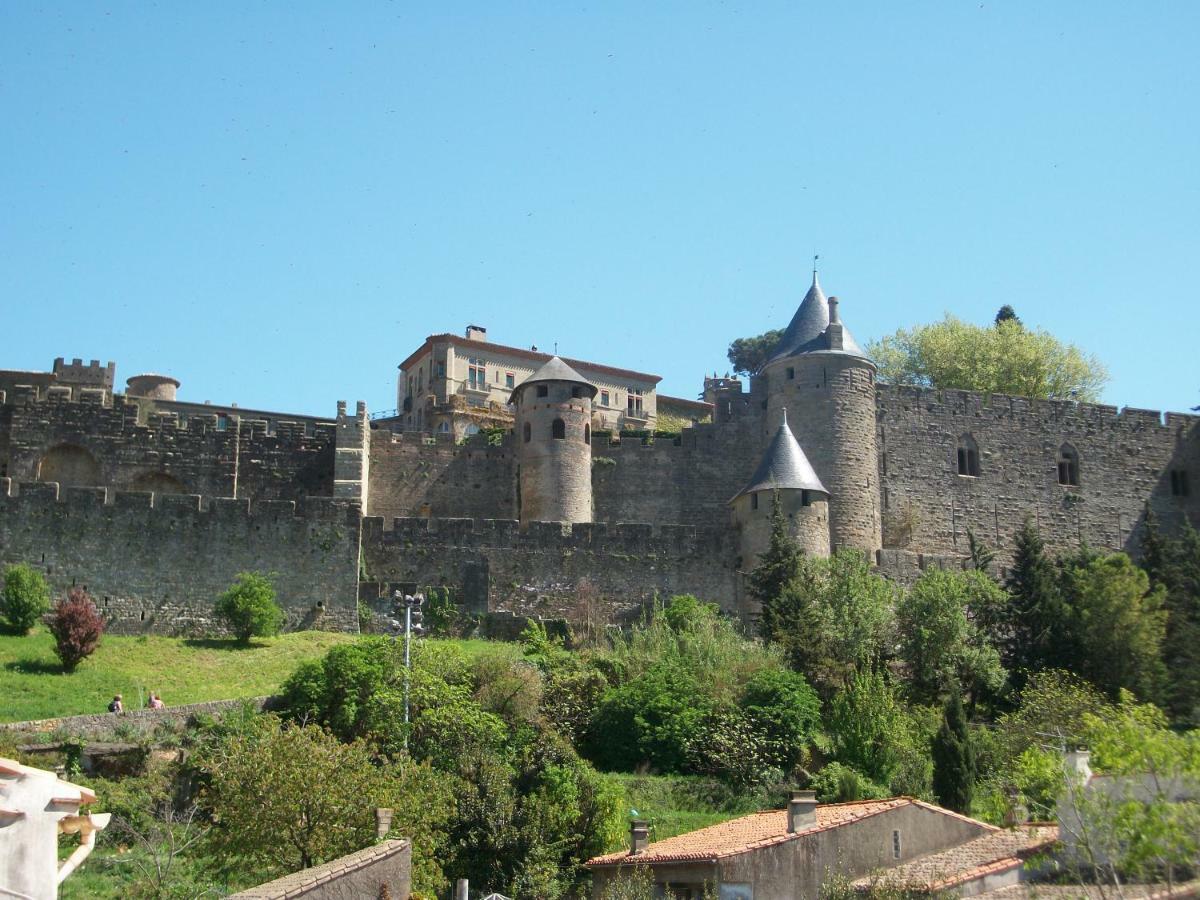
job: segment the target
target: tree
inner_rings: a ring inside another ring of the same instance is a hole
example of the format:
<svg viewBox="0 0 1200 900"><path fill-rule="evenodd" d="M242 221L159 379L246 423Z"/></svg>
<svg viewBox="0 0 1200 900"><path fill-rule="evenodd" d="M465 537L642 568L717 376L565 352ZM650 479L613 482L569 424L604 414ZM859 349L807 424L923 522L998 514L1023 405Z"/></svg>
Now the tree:
<svg viewBox="0 0 1200 900"><path fill-rule="evenodd" d="M772 492L772 507L771 534L768 549L760 556L759 565L747 576L749 591L760 604L762 609L759 624L760 635L768 642L780 639L786 631L788 621L794 617L795 611L789 608L789 603L794 597L785 598L785 589L799 574L804 554L797 543L788 534L786 520L782 512L778 492Z"/></svg>
<svg viewBox="0 0 1200 900"><path fill-rule="evenodd" d="M994 320L994 325L998 326L1005 322L1014 322L1018 325L1021 325L1021 321L1012 306L1008 304L1004 304L998 311Z"/></svg>
<svg viewBox="0 0 1200 900"><path fill-rule="evenodd" d="M219 857L230 867L259 866L265 871L285 873L319 864L370 845L375 840L375 808L393 808L393 832L413 840L415 888L421 891L438 891L447 884L433 850L444 843L458 786L455 779L404 759L385 769L376 765L368 745L360 741L345 743L314 725L286 726L277 716L257 715L199 751L196 764L206 781L200 800L216 823L209 837Z"/></svg>
<svg viewBox="0 0 1200 900"><path fill-rule="evenodd" d="M1004 624L1003 656L1006 667L1013 672L1019 687L1028 673L1050 668L1074 669L1078 658L1072 611L1062 594L1057 574L1034 524L1028 518L1016 535L1016 551L1005 584L1010 597Z"/></svg>
<svg viewBox="0 0 1200 900"><path fill-rule="evenodd" d="M91 597L82 587L70 588L66 597L57 603L48 618L48 627L56 642L55 651L67 672L74 672L80 662L95 652L105 628L105 623L97 610Z"/></svg>
<svg viewBox="0 0 1200 900"><path fill-rule="evenodd" d="M977 571L988 572L993 564L996 555L994 550L990 549L982 540L978 538L972 529L968 526L967 530L968 550L968 557L971 567Z"/></svg>
<svg viewBox="0 0 1200 900"><path fill-rule="evenodd" d="M992 328L972 325L947 314L943 321L900 330L869 345L868 351L877 364L880 379L891 383L1019 395L1036 398L1095 402L1108 379L1107 370L1096 358L1061 342L1045 331L1025 329L1015 317L997 321Z"/></svg>
<svg viewBox="0 0 1200 900"><path fill-rule="evenodd" d="M961 699L957 691L951 691L945 707L941 726L931 745L931 752L933 763L933 792L942 806L960 813L970 814L976 774L974 756Z"/></svg>
<svg viewBox="0 0 1200 900"><path fill-rule="evenodd" d="M1113 700L1123 687L1148 700L1158 700L1166 677L1160 653L1166 626L1165 586L1150 589L1148 576L1134 565L1124 553L1116 553L1108 556L1091 558L1082 564L1069 566L1064 573L1065 589L1070 593L1078 622L1079 648L1079 671Z"/></svg>
<svg viewBox="0 0 1200 900"><path fill-rule="evenodd" d="M1153 514L1147 510L1141 549L1141 564L1149 576L1151 588L1161 586L1166 590L1165 606L1167 617L1162 653L1168 676L1166 691L1166 708L1176 722L1200 726L1200 534L1187 523L1177 537L1169 539L1162 535Z"/></svg>
<svg viewBox="0 0 1200 900"><path fill-rule="evenodd" d="M284 615L276 600L276 592L271 579L261 573L244 572L237 574L235 582L218 600L215 609L216 614L242 645L248 645L252 637L267 637L277 635L284 621Z"/></svg>
<svg viewBox="0 0 1200 900"><path fill-rule="evenodd" d="M897 697L895 688L882 672L862 671L852 676L843 690L834 697L826 724L830 730L835 758L840 762L854 769L880 785L888 785L901 764L901 752L911 741L911 734L903 706Z"/></svg>
<svg viewBox="0 0 1200 900"><path fill-rule="evenodd" d="M0 617L14 633L23 635L29 632L50 608L50 590L45 578L39 571L26 564L8 565L4 571L4 587L0 597Z"/></svg>
<svg viewBox="0 0 1200 900"><path fill-rule="evenodd" d="M968 617L969 606L991 610L1004 604L1004 592L987 576L980 571L954 572L935 568L926 570L905 594L896 611L900 658L906 663L910 693L917 702L936 703L948 690L956 694L959 683L968 690L973 702L981 693L994 695L999 692L1006 678L997 650Z"/></svg>
<svg viewBox="0 0 1200 900"><path fill-rule="evenodd" d="M727 355L735 373L746 375L754 375L767 360L782 338L783 330L775 329L756 336L736 339L730 344Z"/></svg>

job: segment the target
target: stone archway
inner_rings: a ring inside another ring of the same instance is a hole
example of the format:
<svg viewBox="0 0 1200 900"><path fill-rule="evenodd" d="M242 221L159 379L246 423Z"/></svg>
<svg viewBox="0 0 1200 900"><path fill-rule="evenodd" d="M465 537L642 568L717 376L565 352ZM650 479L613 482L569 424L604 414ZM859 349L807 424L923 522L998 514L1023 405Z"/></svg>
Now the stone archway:
<svg viewBox="0 0 1200 900"><path fill-rule="evenodd" d="M39 461L36 479L42 482L56 482L61 486L103 486L100 466L96 459L87 449L75 444L59 444L46 452Z"/></svg>

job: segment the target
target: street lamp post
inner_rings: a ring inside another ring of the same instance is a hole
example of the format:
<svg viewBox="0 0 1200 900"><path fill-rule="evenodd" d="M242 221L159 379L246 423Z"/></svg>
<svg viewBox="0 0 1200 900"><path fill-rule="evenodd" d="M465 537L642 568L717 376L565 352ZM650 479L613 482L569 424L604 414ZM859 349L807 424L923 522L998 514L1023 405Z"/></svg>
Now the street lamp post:
<svg viewBox="0 0 1200 900"><path fill-rule="evenodd" d="M422 594L406 595L397 589L394 598L397 604L403 603L404 609L404 748L408 747L408 733L410 721L411 645L411 640L414 633L419 636L425 631L421 623L422 615L421 608L425 599Z"/></svg>

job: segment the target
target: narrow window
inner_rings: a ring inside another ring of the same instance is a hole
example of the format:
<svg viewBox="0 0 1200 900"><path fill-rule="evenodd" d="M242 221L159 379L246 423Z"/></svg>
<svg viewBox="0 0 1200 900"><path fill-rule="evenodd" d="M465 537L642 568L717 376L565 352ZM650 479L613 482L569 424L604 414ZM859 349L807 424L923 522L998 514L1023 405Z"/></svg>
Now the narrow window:
<svg viewBox="0 0 1200 900"><path fill-rule="evenodd" d="M794 380L795 375L795 371L794 367L788 367L786 371L788 380Z"/></svg>
<svg viewBox="0 0 1200 900"><path fill-rule="evenodd" d="M448 422L443 420L440 424L439 422L438 431L442 433L447 433L450 427Z"/></svg>
<svg viewBox="0 0 1200 900"><path fill-rule="evenodd" d="M1188 474L1186 470L1172 470L1170 474L1172 495L1180 497L1185 497L1189 496Z"/></svg>
<svg viewBox="0 0 1200 900"><path fill-rule="evenodd" d="M505 384L506 388L511 388L515 387L515 373L507 372L505 376Z"/></svg>
<svg viewBox="0 0 1200 900"><path fill-rule="evenodd" d="M1073 486L1079 486L1079 459L1076 451L1070 444L1063 444L1059 452L1057 466L1059 484Z"/></svg>
<svg viewBox="0 0 1200 900"><path fill-rule="evenodd" d="M901 838L899 830L893 830L893 855L895 859L901 859Z"/></svg>
<svg viewBox="0 0 1200 900"><path fill-rule="evenodd" d="M486 390L486 364L483 359L475 358L468 358L468 383L470 387L479 390Z"/></svg>
<svg viewBox="0 0 1200 900"><path fill-rule="evenodd" d="M523 428L523 440L526 444L531 441L531 425L529 422L525 422Z"/></svg>
<svg viewBox="0 0 1200 900"><path fill-rule="evenodd" d="M217 418L216 429L220 431L226 430L228 426L228 420L227 416L223 415L219 415Z"/></svg>
<svg viewBox="0 0 1200 900"><path fill-rule="evenodd" d="M590 445L591 442L590 437L590 425L585 425L584 432L584 443Z"/></svg>
<svg viewBox="0 0 1200 900"><path fill-rule="evenodd" d="M759 498L757 493L753 493L755 494L751 494L751 506L752 510L757 510L759 507Z"/></svg>
<svg viewBox="0 0 1200 900"><path fill-rule="evenodd" d="M537 387L537 397L542 398L548 397L548 385L543 384L539 384Z"/></svg>
<svg viewBox="0 0 1200 900"><path fill-rule="evenodd" d="M959 439L957 453L958 469L958 475L966 477L979 477L980 473L978 445L970 434L963 434Z"/></svg>
<svg viewBox="0 0 1200 900"><path fill-rule="evenodd" d="M803 507L807 507L811 505L811 496L810 491L806 490L802 490L801 495L801 504Z"/></svg>
<svg viewBox="0 0 1200 900"><path fill-rule="evenodd" d="M445 362L437 362L436 367L436 374L439 379L445 376Z"/></svg>
<svg viewBox="0 0 1200 900"><path fill-rule="evenodd" d="M565 422L561 419L555 419L552 425L552 438L561 440L565 438Z"/></svg>

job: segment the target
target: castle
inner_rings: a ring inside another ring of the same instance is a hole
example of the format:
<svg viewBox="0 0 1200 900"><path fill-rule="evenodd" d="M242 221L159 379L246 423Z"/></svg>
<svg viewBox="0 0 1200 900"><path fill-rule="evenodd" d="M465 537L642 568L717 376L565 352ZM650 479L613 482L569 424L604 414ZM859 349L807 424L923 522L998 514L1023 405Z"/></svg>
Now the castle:
<svg viewBox="0 0 1200 900"><path fill-rule="evenodd" d="M1146 508L1168 528L1200 520L1200 505L1189 484L1200 469L1200 419L1192 415L884 384L815 278L779 344L747 386L735 378L705 378L703 402L659 396L657 376L488 342L484 329L431 336L400 365L396 409L372 419L361 402L352 413L342 402L331 419L182 402L170 376L137 375L116 394L114 364L55 361L52 372L0 371L0 563L31 562L59 589L85 584L116 631L200 632L210 629L212 602L240 570L273 572L289 626L357 630L359 600L382 609L393 590L443 585L464 611L608 622L625 620L657 594L694 593L748 619L757 613L743 580L768 542L775 497L793 536L811 555L856 547L887 576L908 583L926 567L961 565L969 531L1005 555L1024 519L1033 517L1052 549L1078 545L1135 551ZM656 426L666 422L696 423L672 432Z"/></svg>

